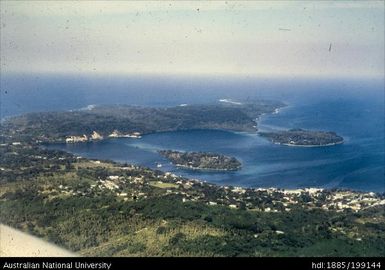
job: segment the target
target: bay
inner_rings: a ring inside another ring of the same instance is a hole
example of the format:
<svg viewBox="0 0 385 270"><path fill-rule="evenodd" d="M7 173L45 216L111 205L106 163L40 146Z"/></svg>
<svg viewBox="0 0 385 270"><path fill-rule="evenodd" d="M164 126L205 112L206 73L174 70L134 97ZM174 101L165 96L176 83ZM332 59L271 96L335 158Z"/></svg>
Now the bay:
<svg viewBox="0 0 385 270"><path fill-rule="evenodd" d="M93 104L129 104L149 106L172 106L183 104L213 103L222 98L230 98L235 100L272 99L284 101L288 106L280 110L278 114L263 115L259 122L259 130L271 130L297 128L334 131L345 138L345 144L327 147L309 148L291 147L272 144L256 134L236 133L223 131L201 130L161 133L145 135L140 139L124 138L84 144L64 145L51 145L50 148L61 149L86 157L111 160L136 164L214 183L250 187L269 187L292 188L305 187L346 188L359 190L385 192L384 167L384 109L383 82L377 80L359 79L324 79L262 78L234 78L204 77L200 78L151 76L122 77L116 76L74 76L30 75L21 74L2 76L1 111L3 118L34 111L77 110ZM221 172L193 171L174 167L156 152L162 149L171 149L185 151L209 151L237 157L244 164L241 170L234 172ZM157 168L157 164L162 164L162 168Z"/></svg>

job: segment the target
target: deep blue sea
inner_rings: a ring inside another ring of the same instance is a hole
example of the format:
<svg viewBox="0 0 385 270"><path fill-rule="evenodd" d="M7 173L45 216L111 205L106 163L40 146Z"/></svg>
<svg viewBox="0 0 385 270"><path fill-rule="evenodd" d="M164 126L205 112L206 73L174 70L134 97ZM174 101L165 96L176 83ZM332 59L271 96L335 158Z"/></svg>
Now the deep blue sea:
<svg viewBox="0 0 385 270"><path fill-rule="evenodd" d="M230 98L234 100L271 99L282 101L289 105L276 114L264 115L259 124L259 130L298 128L335 131L346 139L344 144L329 147L307 148L274 145L255 134L238 133L204 130L151 134L138 139L122 138L93 143L70 145L54 145L50 147L69 151L85 157L106 159L137 164L155 168L158 163L162 164L161 170L174 172L176 174L220 184L254 187L271 187L294 188L302 187L347 188L359 190L385 192L384 159L384 81L371 79L320 79L225 77L117 76L31 75L22 74L2 75L1 80L1 118L33 111L48 111L80 109L92 104L127 104L153 106L170 106L184 104L213 103L222 98ZM174 167L166 160L157 154L158 149L167 149L216 152L237 157L243 164L242 170L235 172L207 172L186 170Z"/></svg>

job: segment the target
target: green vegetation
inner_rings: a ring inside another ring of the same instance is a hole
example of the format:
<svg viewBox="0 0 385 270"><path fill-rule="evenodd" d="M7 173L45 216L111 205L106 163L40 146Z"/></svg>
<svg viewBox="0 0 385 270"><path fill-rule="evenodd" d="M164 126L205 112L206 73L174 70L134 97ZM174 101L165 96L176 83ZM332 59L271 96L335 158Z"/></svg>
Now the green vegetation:
<svg viewBox="0 0 385 270"><path fill-rule="evenodd" d="M305 130L301 129L292 129L287 131L271 132L259 132L259 136L260 135L267 138L275 143L286 145L297 146L322 146L333 145L343 143L343 137L339 136L334 132L314 131Z"/></svg>
<svg viewBox="0 0 385 270"><path fill-rule="evenodd" d="M159 181L150 181L149 184L154 187L163 188L161 189L167 188L165 189L170 188L178 188L178 185L171 183L166 183Z"/></svg>
<svg viewBox="0 0 385 270"><path fill-rule="evenodd" d="M225 104L197 105L157 108L126 106L102 106L83 111L31 113L12 118L3 124L2 133L12 136L13 141L33 139L45 142L64 141L67 136L83 136L83 134L89 136L95 131L99 134L105 137L116 131L121 134L127 134L136 132L143 134L166 131L186 130L195 129L220 129L255 132L256 128L255 119L263 113L268 113L279 107L283 106L281 102L265 101L257 101L252 103L248 103L241 105Z"/></svg>
<svg viewBox="0 0 385 270"><path fill-rule="evenodd" d="M301 189L297 190L257 189L215 185L137 166L106 161L84 159L64 152L43 149L41 143L63 141L70 135L92 134L95 130L103 136L110 134L144 133L197 128L225 129L247 131L255 130L255 118L283 104L270 102L258 102L250 104L197 105L171 108L101 107L88 111L49 113L34 113L12 118L2 125L0 137L0 222L33 234L86 256L385 256L385 207L385 194L365 193L341 190ZM214 156L201 153L190 156L176 155L192 165L202 166L201 157L208 167ZM305 133L301 129L291 133ZM233 159L230 164L238 164Z"/></svg>
<svg viewBox="0 0 385 270"><path fill-rule="evenodd" d="M220 154L200 152L183 152L168 150L162 150L157 152L161 153L160 154L170 160L174 165L192 169L198 169L221 170L230 170L228 171L238 170L241 168L241 164L236 158L232 157L225 156Z"/></svg>
<svg viewBox="0 0 385 270"><path fill-rule="evenodd" d="M102 162L78 158L63 152L46 150L32 146L10 145L0 147L2 157L1 161L0 202L1 222L38 236L86 256L370 256L381 256L385 254L384 239L385 224L384 220L385 208L379 203L385 199L383 195L338 191L306 190L290 193L275 189L246 189L231 187L222 187L178 177L168 173L157 172L144 168L106 161ZM337 208L340 203L347 206L358 198L364 203L356 211L353 207Z"/></svg>

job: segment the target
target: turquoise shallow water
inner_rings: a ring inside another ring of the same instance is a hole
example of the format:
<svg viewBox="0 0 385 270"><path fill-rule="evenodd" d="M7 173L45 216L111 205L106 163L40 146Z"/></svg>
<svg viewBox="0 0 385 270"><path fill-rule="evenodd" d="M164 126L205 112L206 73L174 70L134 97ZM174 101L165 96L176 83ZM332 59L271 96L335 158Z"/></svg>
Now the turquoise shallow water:
<svg viewBox="0 0 385 270"><path fill-rule="evenodd" d="M140 139L123 138L94 143L70 145L53 145L49 147L63 149L87 157L105 159L138 164L156 169L156 163L162 163L161 170L174 172L176 174L222 184L256 187L278 187L289 188L306 187L347 188L370 191L384 192L384 107L383 82L353 80L267 80L206 78L199 80L188 78L128 78L32 77L2 76L2 96L1 111L3 117L33 111L67 110L81 108L91 104L137 104L149 106L167 106L185 103L214 103L220 98L243 100L258 98L266 98L284 101L289 105L277 114L265 115L260 119L259 128L265 130L299 128L335 131L346 139L344 144L329 147L311 148L290 147L272 144L255 134L234 133L222 131L201 130L152 134L144 136ZM208 151L217 152L237 157L243 164L242 170L235 172L214 172L190 171L174 167L166 160L156 153L161 149L170 149L190 151Z"/></svg>

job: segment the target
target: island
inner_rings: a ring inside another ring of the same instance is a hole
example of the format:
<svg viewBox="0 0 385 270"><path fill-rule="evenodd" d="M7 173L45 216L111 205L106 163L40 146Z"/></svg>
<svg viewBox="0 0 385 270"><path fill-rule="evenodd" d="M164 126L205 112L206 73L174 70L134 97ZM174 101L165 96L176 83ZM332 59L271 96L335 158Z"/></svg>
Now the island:
<svg viewBox="0 0 385 270"><path fill-rule="evenodd" d="M331 131L315 131L299 129L291 129L287 131L265 132L259 132L259 135L268 139L274 143L279 144L291 146L314 147L325 146L329 146L344 143L343 137L342 137Z"/></svg>
<svg viewBox="0 0 385 270"><path fill-rule="evenodd" d="M233 171L241 169L241 164L236 158L227 156L220 154L215 153L197 152L184 152L169 150L161 150L157 152L163 156L170 160L176 166L190 169L207 170L216 170Z"/></svg>

